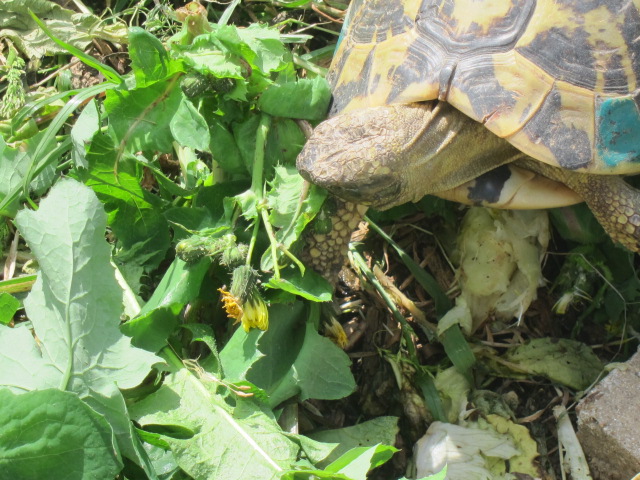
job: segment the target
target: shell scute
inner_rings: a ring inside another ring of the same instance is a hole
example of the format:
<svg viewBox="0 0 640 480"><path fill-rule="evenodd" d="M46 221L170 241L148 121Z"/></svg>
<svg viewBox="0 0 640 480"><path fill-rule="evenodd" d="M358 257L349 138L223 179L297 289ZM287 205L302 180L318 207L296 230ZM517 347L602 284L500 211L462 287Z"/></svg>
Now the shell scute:
<svg viewBox="0 0 640 480"><path fill-rule="evenodd" d="M334 90L333 114L354 109L393 103L409 103L438 99L445 100L527 154L548 164L595 173L620 174L640 172L640 84L640 2L622 0L355 0L343 41L338 49L330 77Z"/></svg>

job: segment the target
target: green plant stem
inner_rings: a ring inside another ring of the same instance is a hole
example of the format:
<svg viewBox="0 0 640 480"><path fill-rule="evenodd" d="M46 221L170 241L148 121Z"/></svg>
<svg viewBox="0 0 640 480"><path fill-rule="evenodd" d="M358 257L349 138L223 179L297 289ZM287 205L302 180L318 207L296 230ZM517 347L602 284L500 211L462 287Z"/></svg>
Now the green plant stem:
<svg viewBox="0 0 640 480"><path fill-rule="evenodd" d="M253 226L252 236L251 237L246 258L246 265L250 265L253 251L256 243L259 231L260 222L256 220Z"/></svg>
<svg viewBox="0 0 640 480"><path fill-rule="evenodd" d="M293 57L294 64L311 72L319 76L326 76L327 70L326 68L319 67L319 66L299 56L294 54Z"/></svg>
<svg viewBox="0 0 640 480"><path fill-rule="evenodd" d="M411 337L412 329L405 317L399 312L394 302L369 268L364 259L358 251L351 247L350 251L353 257L355 264L379 293L391 311L395 319L400 323L401 327L402 335L405 341L410 360L418 365L417 353Z"/></svg>
<svg viewBox="0 0 640 480"><path fill-rule="evenodd" d="M274 233L271 225L269 222L267 209L263 206L259 207L261 217L263 221L270 243L271 254L273 259L274 275L273 275L276 280L280 280L280 271L278 263L278 243Z"/></svg>
<svg viewBox="0 0 640 480"><path fill-rule="evenodd" d="M256 200L256 206L266 230L269 239L274 268L274 278L280 279L280 273L278 263L278 255L279 245L271 225L269 221L267 208L264 204L264 188L263 184L264 168L264 158L266 141L271 123L271 117L263 112L257 130L253 165L251 190L255 196ZM247 258L247 265L251 260L251 255L257 236L257 221L252 237Z"/></svg>
<svg viewBox="0 0 640 480"><path fill-rule="evenodd" d="M256 209L260 211L263 198L264 151L267 137L271 123L271 117L263 113L260 119L256 134L256 140L252 173L251 191L254 195L256 200ZM260 221L256 219L247 254L246 264L250 265L254 248L256 243L258 234ZM261 216L265 224L270 226L265 216Z"/></svg>
<svg viewBox="0 0 640 480"><path fill-rule="evenodd" d="M266 141L271 123L271 117L268 115L263 113L260 118L260 122L257 129L252 174L252 180L251 189L260 201L263 197L263 185L264 163L264 157Z"/></svg>
<svg viewBox="0 0 640 480"><path fill-rule="evenodd" d="M303 276L305 272L305 267L303 263L294 255L286 248L281 244L279 244L279 250L292 261L294 262L300 271L300 272Z"/></svg>

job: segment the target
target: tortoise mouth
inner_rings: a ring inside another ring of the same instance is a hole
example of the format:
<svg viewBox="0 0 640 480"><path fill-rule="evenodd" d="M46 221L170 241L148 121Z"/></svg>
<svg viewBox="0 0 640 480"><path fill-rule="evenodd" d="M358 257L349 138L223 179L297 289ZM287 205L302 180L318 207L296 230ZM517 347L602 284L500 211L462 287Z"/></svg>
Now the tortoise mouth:
<svg viewBox="0 0 640 480"><path fill-rule="evenodd" d="M307 173L302 171L302 176L313 183L324 188L334 195L344 200L351 202L368 206L382 210L390 208L396 205L402 189L398 182L391 179L387 176L379 177L375 176L345 181L336 182L330 178L319 178L314 176L312 180Z"/></svg>

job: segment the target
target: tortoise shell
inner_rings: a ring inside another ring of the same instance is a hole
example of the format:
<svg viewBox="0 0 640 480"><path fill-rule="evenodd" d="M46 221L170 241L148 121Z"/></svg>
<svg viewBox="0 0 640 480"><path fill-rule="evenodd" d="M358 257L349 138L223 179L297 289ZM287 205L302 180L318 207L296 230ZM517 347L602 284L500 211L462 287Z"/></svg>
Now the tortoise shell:
<svg viewBox="0 0 640 480"><path fill-rule="evenodd" d="M640 173L640 0L353 0L329 77L335 95L331 115L361 108L398 103L403 104L439 99L447 102L530 156L553 166L601 174Z"/></svg>

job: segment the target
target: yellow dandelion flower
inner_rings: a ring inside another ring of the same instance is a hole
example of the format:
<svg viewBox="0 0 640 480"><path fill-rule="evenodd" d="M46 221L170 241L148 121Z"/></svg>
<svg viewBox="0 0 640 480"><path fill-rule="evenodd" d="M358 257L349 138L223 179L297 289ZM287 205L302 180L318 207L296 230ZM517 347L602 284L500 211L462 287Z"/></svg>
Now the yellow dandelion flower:
<svg viewBox="0 0 640 480"><path fill-rule="evenodd" d="M260 295L260 294L256 287L247 301L244 306L244 314L241 320L244 330L248 332L252 328L257 328L261 330L268 330L268 310L265 302Z"/></svg>
<svg viewBox="0 0 640 480"><path fill-rule="evenodd" d="M223 306L226 312L228 317L237 320L233 323L237 323L242 318L243 314L243 309L239 303L239 299L235 297L229 292L219 287L218 291L222 294L222 298Z"/></svg>
<svg viewBox="0 0 640 480"><path fill-rule="evenodd" d="M230 291L219 289L222 294L222 301L228 317L234 319L236 323L241 322L243 329L248 333L252 327L264 330L268 329L268 308L256 284L257 273L247 266L241 266L234 270Z"/></svg>

